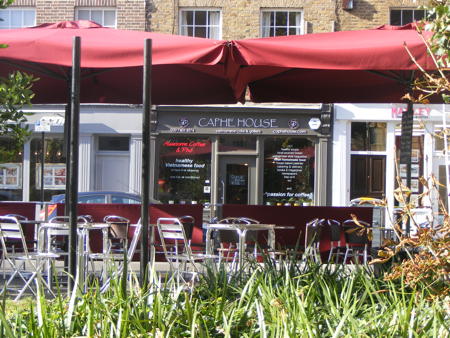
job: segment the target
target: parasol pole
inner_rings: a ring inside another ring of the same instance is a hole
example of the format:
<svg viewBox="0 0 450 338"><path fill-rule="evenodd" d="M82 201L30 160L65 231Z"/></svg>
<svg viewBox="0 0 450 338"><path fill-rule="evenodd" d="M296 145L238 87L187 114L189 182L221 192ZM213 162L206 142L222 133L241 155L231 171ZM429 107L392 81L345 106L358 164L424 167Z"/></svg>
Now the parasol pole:
<svg viewBox="0 0 450 338"><path fill-rule="evenodd" d="M69 295L73 288L77 269L76 258L77 230L77 208L78 186L78 169L79 139L80 107L80 60L81 38L76 35L73 39L72 62L72 71L71 94L70 98L71 104L71 131L70 156L70 168L71 172L70 179L70 200L65 202L69 204L70 233L69 240L69 275L68 289Z"/></svg>
<svg viewBox="0 0 450 338"><path fill-rule="evenodd" d="M149 213L150 191L150 124L151 102L151 86L152 64L152 40L146 38L144 48L143 86L143 108L142 131L142 166L141 195L142 193L141 216L142 233L141 242L140 271L140 280L141 286L145 286L148 272L149 254ZM150 231L151 237L150 242L153 243L153 231Z"/></svg>

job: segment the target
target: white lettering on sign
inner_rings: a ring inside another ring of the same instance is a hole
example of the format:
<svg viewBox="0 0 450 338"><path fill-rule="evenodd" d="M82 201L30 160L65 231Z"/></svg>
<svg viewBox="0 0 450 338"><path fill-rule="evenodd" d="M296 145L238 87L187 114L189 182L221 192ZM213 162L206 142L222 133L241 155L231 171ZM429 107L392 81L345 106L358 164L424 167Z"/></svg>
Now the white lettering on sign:
<svg viewBox="0 0 450 338"><path fill-rule="evenodd" d="M277 119L263 118L200 118L198 121L198 127L215 128L277 128L278 126Z"/></svg>

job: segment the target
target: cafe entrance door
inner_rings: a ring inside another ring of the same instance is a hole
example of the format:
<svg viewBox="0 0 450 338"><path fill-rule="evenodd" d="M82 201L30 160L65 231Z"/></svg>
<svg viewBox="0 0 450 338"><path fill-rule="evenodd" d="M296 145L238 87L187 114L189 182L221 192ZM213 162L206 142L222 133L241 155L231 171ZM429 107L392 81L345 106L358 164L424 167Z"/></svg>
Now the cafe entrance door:
<svg viewBox="0 0 450 338"><path fill-rule="evenodd" d="M219 169L218 190L219 194L218 199L219 203L226 204L256 204L257 199L256 192L257 179L256 170L256 158L251 156L241 156L237 155L227 156L221 156L219 160Z"/></svg>

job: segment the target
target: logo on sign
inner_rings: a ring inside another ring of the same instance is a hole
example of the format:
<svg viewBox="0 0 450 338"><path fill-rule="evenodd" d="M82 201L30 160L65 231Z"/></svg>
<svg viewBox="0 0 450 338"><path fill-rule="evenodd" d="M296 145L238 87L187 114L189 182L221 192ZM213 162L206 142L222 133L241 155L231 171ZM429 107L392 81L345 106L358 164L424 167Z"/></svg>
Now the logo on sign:
<svg viewBox="0 0 450 338"><path fill-rule="evenodd" d="M289 128L292 129L297 129L301 126L300 125L297 119L291 119L288 123Z"/></svg>
<svg viewBox="0 0 450 338"><path fill-rule="evenodd" d="M321 124L321 122L319 118L311 118L309 121L309 126L312 130L316 130L320 128Z"/></svg>
<svg viewBox="0 0 450 338"><path fill-rule="evenodd" d="M190 124L190 123L189 119L185 118L181 118L180 117L179 122L180 127L187 128Z"/></svg>

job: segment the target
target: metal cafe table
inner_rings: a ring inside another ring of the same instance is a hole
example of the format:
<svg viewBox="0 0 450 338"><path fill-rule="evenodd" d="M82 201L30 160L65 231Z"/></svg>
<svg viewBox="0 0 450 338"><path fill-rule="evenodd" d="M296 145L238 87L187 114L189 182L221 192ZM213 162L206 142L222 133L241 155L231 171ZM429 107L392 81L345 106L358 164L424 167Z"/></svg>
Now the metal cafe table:
<svg viewBox="0 0 450 338"><path fill-rule="evenodd" d="M237 232L239 241L238 244L238 260L239 268L242 268L244 255L245 251L245 243L246 235L248 231L268 231L267 245L271 248L275 248L275 224L262 224L258 223L254 224L240 224L236 223L224 224L219 223L217 224L208 224L203 227L207 230L206 235L206 254L213 254L213 244L211 238L211 232L220 230L235 231Z"/></svg>
<svg viewBox="0 0 450 338"><path fill-rule="evenodd" d="M78 262L77 264L79 268L78 272L80 280L79 279L81 285L87 272L87 266L89 255L91 252L89 244L89 234L91 230L101 230L103 240L102 253L106 256L109 251L108 229L111 226L107 223L88 223L77 223L77 250ZM51 252L51 236L64 236L68 237L70 226L69 222L61 222L59 223L42 223L39 228L38 241L38 247L41 252ZM48 265L47 272L47 277L50 286L51 278L51 267Z"/></svg>

